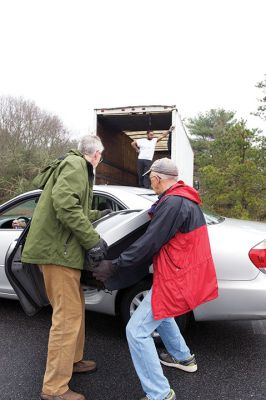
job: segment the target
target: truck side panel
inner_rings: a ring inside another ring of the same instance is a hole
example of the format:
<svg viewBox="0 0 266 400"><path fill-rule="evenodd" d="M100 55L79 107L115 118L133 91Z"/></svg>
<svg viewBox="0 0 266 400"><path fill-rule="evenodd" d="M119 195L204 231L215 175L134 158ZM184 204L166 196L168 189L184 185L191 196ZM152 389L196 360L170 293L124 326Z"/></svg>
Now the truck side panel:
<svg viewBox="0 0 266 400"><path fill-rule="evenodd" d="M184 181L187 185L193 186L193 174L194 154L190 144L189 139L187 135L181 119L176 109L173 112L172 124L175 125L175 133L172 137L171 154L171 159L175 162L178 167L179 173L179 179Z"/></svg>

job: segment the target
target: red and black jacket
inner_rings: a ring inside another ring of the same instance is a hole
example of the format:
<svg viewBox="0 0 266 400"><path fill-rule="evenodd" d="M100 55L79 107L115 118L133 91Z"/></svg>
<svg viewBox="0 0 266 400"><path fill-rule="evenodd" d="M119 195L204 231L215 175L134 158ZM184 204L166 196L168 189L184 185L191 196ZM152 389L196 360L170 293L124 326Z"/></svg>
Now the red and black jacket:
<svg viewBox="0 0 266 400"><path fill-rule="evenodd" d="M153 280L152 305L154 318L159 319L176 316L186 313L203 303L215 299L218 295L217 280L212 257L205 218L199 206L201 200L196 190L179 181L160 196L158 201L154 204L150 211L152 219L145 234L120 255L116 262L121 268L126 267L144 265L153 262L154 275Z"/></svg>

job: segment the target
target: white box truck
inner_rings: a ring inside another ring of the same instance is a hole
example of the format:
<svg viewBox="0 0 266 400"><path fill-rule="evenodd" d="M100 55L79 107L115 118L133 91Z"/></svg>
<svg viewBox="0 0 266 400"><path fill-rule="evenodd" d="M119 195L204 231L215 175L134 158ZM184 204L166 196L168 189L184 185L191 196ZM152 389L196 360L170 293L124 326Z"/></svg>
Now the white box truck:
<svg viewBox="0 0 266 400"><path fill-rule="evenodd" d="M103 108L95 109L95 132L101 138L105 148L103 156L103 162L97 167L96 184L112 184L138 186L137 171L137 155L131 145L132 140L145 137L147 130L152 130L156 137L169 129L171 125L175 126L169 147L168 137L158 143L155 150L154 160L163 157L169 157L177 164L179 171L179 179L183 180L188 184L193 186L193 170L194 156L189 139L175 105L171 106L155 105L148 106L131 106L115 108Z"/></svg>

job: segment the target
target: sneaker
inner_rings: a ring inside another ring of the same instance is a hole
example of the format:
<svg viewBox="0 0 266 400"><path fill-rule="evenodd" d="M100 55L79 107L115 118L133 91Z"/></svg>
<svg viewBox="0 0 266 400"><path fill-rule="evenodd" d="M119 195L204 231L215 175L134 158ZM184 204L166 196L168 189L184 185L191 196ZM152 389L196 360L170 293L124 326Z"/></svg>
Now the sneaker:
<svg viewBox="0 0 266 400"><path fill-rule="evenodd" d="M159 357L162 364L166 366L171 367L177 368L187 372L196 372L197 370L197 365L196 361L195 356L194 354L186 360L180 361L176 359L167 353L161 353Z"/></svg>
<svg viewBox="0 0 266 400"><path fill-rule="evenodd" d="M163 399L165 400L176 400L176 396L174 391L175 390L171 389L168 395L166 395L168 396ZM150 399L146 396L140 399L141 400L148 400Z"/></svg>

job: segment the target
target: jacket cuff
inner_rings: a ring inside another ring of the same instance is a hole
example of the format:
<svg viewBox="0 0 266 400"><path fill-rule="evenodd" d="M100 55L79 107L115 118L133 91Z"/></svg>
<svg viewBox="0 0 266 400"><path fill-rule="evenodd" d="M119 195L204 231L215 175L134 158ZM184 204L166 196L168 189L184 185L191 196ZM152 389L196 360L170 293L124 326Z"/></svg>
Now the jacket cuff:
<svg viewBox="0 0 266 400"><path fill-rule="evenodd" d="M118 259L114 259L116 260L112 260L112 266L114 271L117 272L120 266L119 265Z"/></svg>

